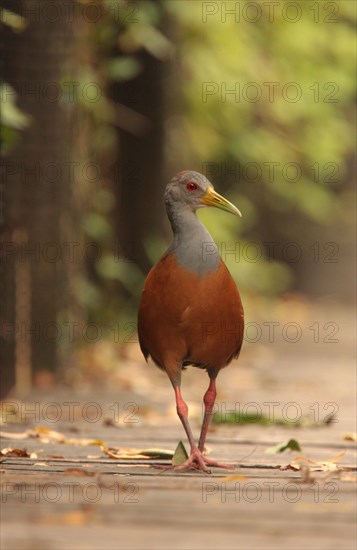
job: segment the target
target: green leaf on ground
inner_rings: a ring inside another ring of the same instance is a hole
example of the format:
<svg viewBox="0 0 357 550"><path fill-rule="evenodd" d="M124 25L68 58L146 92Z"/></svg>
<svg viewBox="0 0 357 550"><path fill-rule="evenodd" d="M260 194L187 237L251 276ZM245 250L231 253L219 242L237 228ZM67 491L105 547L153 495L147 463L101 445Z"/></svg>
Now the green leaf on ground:
<svg viewBox="0 0 357 550"><path fill-rule="evenodd" d="M188 454L184 445L182 441L180 441L177 446L175 450L174 454L172 458L172 464L174 465L178 465L182 464L187 460L188 456Z"/></svg>
<svg viewBox="0 0 357 550"><path fill-rule="evenodd" d="M212 417L212 423L217 424L252 424L254 423L262 425L268 425L274 423L266 416L262 414L257 415L257 414L248 413L240 412L230 412L222 414L223 413L215 412Z"/></svg>
<svg viewBox="0 0 357 550"><path fill-rule="evenodd" d="M269 454L272 454L281 453L287 450L294 451L301 451L301 449L300 445L297 440L293 439L289 439L291 440L283 442L275 446L268 448L265 452Z"/></svg>

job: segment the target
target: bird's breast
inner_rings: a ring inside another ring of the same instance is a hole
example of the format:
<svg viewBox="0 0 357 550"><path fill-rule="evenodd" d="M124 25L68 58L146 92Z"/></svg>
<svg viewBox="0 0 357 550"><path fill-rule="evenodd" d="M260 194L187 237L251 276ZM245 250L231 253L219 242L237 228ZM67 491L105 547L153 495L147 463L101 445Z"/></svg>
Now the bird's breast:
<svg viewBox="0 0 357 550"><path fill-rule="evenodd" d="M235 284L225 265L219 257L217 269L209 269L205 272L197 272L182 265L178 254L169 252L160 259L150 272L145 283L139 310L138 330L141 347L146 355L150 354L157 363L164 368L166 362L180 362L189 361L200 365L220 368L239 352L243 336L243 311L239 294Z"/></svg>

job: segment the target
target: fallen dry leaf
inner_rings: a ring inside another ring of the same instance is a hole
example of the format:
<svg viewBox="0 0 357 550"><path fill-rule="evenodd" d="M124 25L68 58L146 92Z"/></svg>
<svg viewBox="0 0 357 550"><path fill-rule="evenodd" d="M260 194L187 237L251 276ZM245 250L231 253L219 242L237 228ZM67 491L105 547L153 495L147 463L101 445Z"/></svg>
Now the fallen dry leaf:
<svg viewBox="0 0 357 550"><path fill-rule="evenodd" d="M118 427L118 424L114 422L115 421L111 418L104 418L102 424L106 427Z"/></svg>
<svg viewBox="0 0 357 550"><path fill-rule="evenodd" d="M357 442L357 433L349 433L344 435L343 439L347 441Z"/></svg>
<svg viewBox="0 0 357 550"><path fill-rule="evenodd" d="M55 431L48 428L40 426L34 429L35 430L30 429L20 433L2 432L1 431L0 436L6 439L15 439L17 440L31 438L35 438L39 439L43 443L50 443L54 441L60 443L72 445L84 446L91 445L103 446L104 442L100 440L87 439L83 438L69 438L60 432Z"/></svg>
<svg viewBox="0 0 357 550"><path fill-rule="evenodd" d="M81 469L79 468L69 468L63 471L63 473L66 475L81 476L94 476L96 472Z"/></svg>
<svg viewBox="0 0 357 550"><path fill-rule="evenodd" d="M21 457L30 458L31 455L24 449L20 449L4 448L0 453L1 456L14 456Z"/></svg>
<svg viewBox="0 0 357 550"><path fill-rule="evenodd" d="M297 457L291 461L287 468L295 470L299 470L306 469L312 472L319 471L329 472L338 471L340 468L337 463L346 453L346 451L344 451L336 456L330 459L323 461L315 461L308 458L302 455Z"/></svg>
<svg viewBox="0 0 357 550"><path fill-rule="evenodd" d="M122 448L116 449L103 446L101 448L104 454L114 459L141 459L146 458L150 459L167 458L173 458L174 452L170 450L160 449L148 449Z"/></svg>
<svg viewBox="0 0 357 550"><path fill-rule="evenodd" d="M224 477L220 479L221 482L232 481L239 481L248 479L248 477L243 475L230 475L225 477Z"/></svg>
<svg viewBox="0 0 357 550"><path fill-rule="evenodd" d="M95 510L88 506L83 506L83 509L75 510L63 513L47 514L39 517L38 522L41 523L53 525L74 525L72 526L88 524L92 520L94 511Z"/></svg>
<svg viewBox="0 0 357 550"><path fill-rule="evenodd" d="M41 442L48 443L54 441L65 444L74 445L84 446L91 445L103 446L104 442L100 440L87 439L83 438L68 438L60 432L55 431L49 429L45 427L39 427L34 430L35 435Z"/></svg>
<svg viewBox="0 0 357 550"><path fill-rule="evenodd" d="M340 475L340 479L341 481L350 482L357 482L357 475L351 472L347 472L345 473L341 473Z"/></svg>

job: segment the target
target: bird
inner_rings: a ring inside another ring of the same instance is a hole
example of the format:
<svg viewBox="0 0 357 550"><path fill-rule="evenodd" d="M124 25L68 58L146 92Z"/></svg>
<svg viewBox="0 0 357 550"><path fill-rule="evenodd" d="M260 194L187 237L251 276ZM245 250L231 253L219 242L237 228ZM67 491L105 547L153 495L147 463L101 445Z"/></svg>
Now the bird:
<svg viewBox="0 0 357 550"><path fill-rule="evenodd" d="M140 347L146 361L151 357L154 363L167 374L174 389L177 413L185 431L190 445L190 454L185 462L175 467L181 470L199 470L206 473L211 473L210 467L230 467L205 456L205 441L216 397L216 379L221 369L238 357L242 346L244 329L244 313L239 291L228 269L220 256L218 247L205 226L197 215L197 210L203 207L215 207L239 217L241 213L233 204L216 192L211 182L202 174L195 171L186 170L179 173L167 184L164 195L166 210L173 233L173 242L149 272L143 286L138 311L138 334ZM208 388L203 397L204 415L199 441L196 445L188 419L188 407L181 394L181 372L189 366L205 369L209 378Z"/></svg>

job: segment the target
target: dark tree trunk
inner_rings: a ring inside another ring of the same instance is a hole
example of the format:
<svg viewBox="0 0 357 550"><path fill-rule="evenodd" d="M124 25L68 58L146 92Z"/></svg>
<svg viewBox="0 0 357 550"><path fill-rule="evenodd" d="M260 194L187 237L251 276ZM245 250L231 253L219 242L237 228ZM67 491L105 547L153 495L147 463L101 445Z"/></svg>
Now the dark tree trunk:
<svg viewBox="0 0 357 550"><path fill-rule="evenodd" d="M131 110L124 111L124 125L128 127L119 131L120 136L119 175L117 186L117 230L123 255L136 263L146 273L151 266L144 247L145 240L148 234L159 234L163 229L163 191L165 183L164 178L164 91L166 64L143 51L138 57L142 67L142 71L139 76L123 84L114 85L114 99L121 105Z"/></svg>
<svg viewBox="0 0 357 550"><path fill-rule="evenodd" d="M41 10L41 0L21 0L5 3L7 8L18 13L25 13L28 25L24 32L16 34L7 29L4 33L4 78L17 92L19 109L31 115L32 121L20 138L20 142L4 162L4 214L5 240L13 244L18 252L5 263L4 281L6 298L3 316L4 322L15 325L16 339L7 338L4 390L13 384L16 369L16 386L25 388L22 378L29 378L25 371L29 368L34 373L41 371L55 372L58 364L57 350L60 339L58 323L60 313L66 308L66 274L63 261L63 228L70 203L70 185L67 177L69 154L69 118L62 106L61 98L63 91L61 86L62 70L67 58L70 41L70 23L67 14L58 3L57 17L52 21Z"/></svg>

